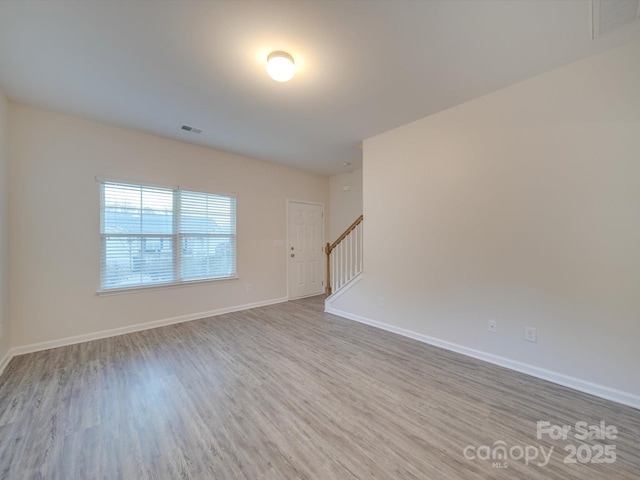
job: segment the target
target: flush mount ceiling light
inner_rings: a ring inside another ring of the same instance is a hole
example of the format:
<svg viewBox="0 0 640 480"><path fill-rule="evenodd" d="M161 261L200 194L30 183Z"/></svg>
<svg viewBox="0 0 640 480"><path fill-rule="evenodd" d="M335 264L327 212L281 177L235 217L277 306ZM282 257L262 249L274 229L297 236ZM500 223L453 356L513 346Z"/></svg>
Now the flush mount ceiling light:
<svg viewBox="0 0 640 480"><path fill-rule="evenodd" d="M285 82L291 79L295 73L295 69L293 57L288 53L281 51L276 51L269 54L267 58L267 72L273 79L279 82Z"/></svg>

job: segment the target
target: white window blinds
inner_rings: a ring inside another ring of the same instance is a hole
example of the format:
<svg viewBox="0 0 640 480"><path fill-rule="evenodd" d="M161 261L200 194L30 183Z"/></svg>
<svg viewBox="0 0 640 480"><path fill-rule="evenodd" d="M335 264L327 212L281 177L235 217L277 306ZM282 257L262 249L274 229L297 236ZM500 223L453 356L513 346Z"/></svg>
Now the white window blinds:
<svg viewBox="0 0 640 480"><path fill-rule="evenodd" d="M104 181L101 186L101 289L106 290L175 283L188 281L234 277L236 273L236 197L207 193Z"/></svg>
<svg viewBox="0 0 640 480"><path fill-rule="evenodd" d="M236 214L235 197L180 190L179 195L179 234L181 255L180 270L181 279L186 280L226 277L235 275L236 269L235 261L236 255Z"/></svg>

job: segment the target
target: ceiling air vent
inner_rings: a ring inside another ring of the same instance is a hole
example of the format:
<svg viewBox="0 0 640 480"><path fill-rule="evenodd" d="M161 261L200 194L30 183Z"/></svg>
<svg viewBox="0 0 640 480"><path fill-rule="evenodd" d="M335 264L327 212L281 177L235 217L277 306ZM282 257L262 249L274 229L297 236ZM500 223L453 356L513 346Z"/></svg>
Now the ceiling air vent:
<svg viewBox="0 0 640 480"><path fill-rule="evenodd" d="M592 35L594 39L602 35L616 30L624 26L640 21L640 0L592 0Z"/></svg>
<svg viewBox="0 0 640 480"><path fill-rule="evenodd" d="M182 130L197 134L202 133L203 130L199 128L191 127L193 126L183 125L181 128Z"/></svg>

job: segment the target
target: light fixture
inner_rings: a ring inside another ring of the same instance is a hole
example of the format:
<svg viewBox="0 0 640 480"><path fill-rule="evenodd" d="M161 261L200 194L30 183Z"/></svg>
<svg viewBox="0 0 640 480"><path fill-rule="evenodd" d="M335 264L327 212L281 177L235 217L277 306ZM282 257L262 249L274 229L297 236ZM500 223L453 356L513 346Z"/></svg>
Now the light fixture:
<svg viewBox="0 0 640 480"><path fill-rule="evenodd" d="M273 79L279 82L285 82L291 79L295 73L295 69L293 57L288 53L281 51L276 51L269 54L267 58L267 72Z"/></svg>

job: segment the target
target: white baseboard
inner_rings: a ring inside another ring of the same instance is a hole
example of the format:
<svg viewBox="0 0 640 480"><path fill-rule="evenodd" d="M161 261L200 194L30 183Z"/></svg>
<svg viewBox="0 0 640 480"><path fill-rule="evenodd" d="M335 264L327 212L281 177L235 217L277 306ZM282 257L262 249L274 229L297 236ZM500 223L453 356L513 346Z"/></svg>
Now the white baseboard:
<svg viewBox="0 0 640 480"><path fill-rule="evenodd" d="M466 347L412 331L373 320L334 308L329 303L325 305L325 312L401 335L431 345L468 356L555 383L569 388L635 408L640 410L640 396L587 381L499 356Z"/></svg>
<svg viewBox="0 0 640 480"><path fill-rule="evenodd" d="M0 374L8 362L15 356L74 344L136 332L169 325L191 321L254 308L286 302L288 298L279 298L269 300L197 313L169 318L155 321L138 324L71 337L64 338L21 346L10 349L0 365Z"/></svg>
<svg viewBox="0 0 640 480"><path fill-rule="evenodd" d="M0 359L0 375L1 375L13 356L12 351L10 348L6 353L2 359Z"/></svg>

